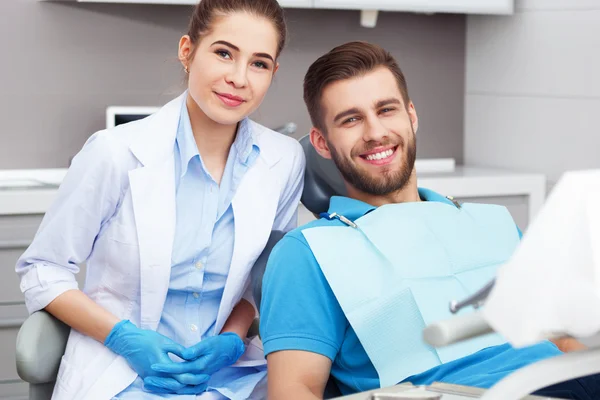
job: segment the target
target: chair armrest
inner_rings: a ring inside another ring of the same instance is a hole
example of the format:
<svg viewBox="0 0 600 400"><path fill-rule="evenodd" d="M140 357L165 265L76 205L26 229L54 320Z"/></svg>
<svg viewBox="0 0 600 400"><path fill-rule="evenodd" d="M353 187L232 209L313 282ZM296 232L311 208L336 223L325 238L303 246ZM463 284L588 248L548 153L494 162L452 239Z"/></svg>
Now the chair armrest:
<svg viewBox="0 0 600 400"><path fill-rule="evenodd" d="M600 373L600 348L592 348L592 349L564 354L542 360L526 366L510 374L490 388L481 398L481 400L490 400L521 399L526 395L546 387L562 382L595 374Z"/></svg>
<svg viewBox="0 0 600 400"><path fill-rule="evenodd" d="M468 339L493 332L493 330L485 320L480 312L474 312L431 324L426 327L423 332L423 339L429 344L435 347L440 347L445 346Z"/></svg>
<svg viewBox="0 0 600 400"><path fill-rule="evenodd" d="M16 353L16 365L18 374L24 381L34 384L55 382L61 359L64 353L70 331L70 327L43 310L32 314L22 325L17 336Z"/></svg>

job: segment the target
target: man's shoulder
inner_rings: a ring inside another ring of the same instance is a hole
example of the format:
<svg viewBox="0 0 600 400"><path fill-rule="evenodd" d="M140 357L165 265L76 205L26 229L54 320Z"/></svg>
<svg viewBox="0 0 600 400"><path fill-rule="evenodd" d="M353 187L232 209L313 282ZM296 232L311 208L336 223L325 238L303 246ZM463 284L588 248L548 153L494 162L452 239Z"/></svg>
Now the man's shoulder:
<svg viewBox="0 0 600 400"><path fill-rule="evenodd" d="M313 228L338 225L335 223L338 221L332 221L325 218L321 218L316 220L311 221L289 232L285 235L283 239L290 239L286 242L299 242L307 247L309 247L304 235L303 236L303 231Z"/></svg>
<svg viewBox="0 0 600 400"><path fill-rule="evenodd" d="M302 232L308 229L334 225L335 222L322 218L310 222L295 229L287 233L274 247L269 258L269 265L272 265L270 273L284 273L284 271L294 270L293 275L313 274L310 271L320 268L306 239Z"/></svg>

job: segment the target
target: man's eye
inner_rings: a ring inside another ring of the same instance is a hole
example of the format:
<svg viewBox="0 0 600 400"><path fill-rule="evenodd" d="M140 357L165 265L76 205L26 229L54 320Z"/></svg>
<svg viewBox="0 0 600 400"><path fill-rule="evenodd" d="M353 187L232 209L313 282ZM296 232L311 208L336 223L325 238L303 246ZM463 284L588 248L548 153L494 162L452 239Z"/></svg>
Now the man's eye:
<svg viewBox="0 0 600 400"><path fill-rule="evenodd" d="M381 110L380 113L385 113L390 112L396 110L393 108L385 108Z"/></svg>
<svg viewBox="0 0 600 400"><path fill-rule="evenodd" d="M344 124L353 123L351 122L355 122L359 119L356 117L351 117L347 119L342 123Z"/></svg>
<svg viewBox="0 0 600 400"><path fill-rule="evenodd" d="M231 55L228 51L224 50L218 50L214 52L222 58L226 59L230 59L231 57Z"/></svg>

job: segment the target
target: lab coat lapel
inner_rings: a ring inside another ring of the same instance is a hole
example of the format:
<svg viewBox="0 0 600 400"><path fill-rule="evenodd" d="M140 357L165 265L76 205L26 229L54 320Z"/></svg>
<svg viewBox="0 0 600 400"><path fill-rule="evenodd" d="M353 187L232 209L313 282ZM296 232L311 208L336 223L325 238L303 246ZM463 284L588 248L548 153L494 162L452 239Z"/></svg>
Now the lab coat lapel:
<svg viewBox="0 0 600 400"><path fill-rule="evenodd" d="M175 200L174 163L172 156L159 165L140 168L130 172L130 179L137 233L139 242L140 262L141 297L140 301L141 317L141 327L145 329L156 329L158 324L166 296L170 278L171 264L171 258L176 221Z"/></svg>
<svg viewBox="0 0 600 400"><path fill-rule="evenodd" d="M232 259L228 276L215 326L215 333L220 332L232 309L240 299L245 289L244 285L247 281L250 274L251 268L263 249L268 239L274 219L277 208L278 199L277 186L269 167L260 157L254 166L247 171L232 201L235 227L234 232L234 246Z"/></svg>
<svg viewBox="0 0 600 400"><path fill-rule="evenodd" d="M140 296L141 328L155 330L160 320L170 280L171 260L176 220L175 182L174 171L174 145L181 107L186 96L182 95L162 108L145 127L141 127L140 134L129 147L144 166L129 172L135 220L139 244L141 292Z"/></svg>

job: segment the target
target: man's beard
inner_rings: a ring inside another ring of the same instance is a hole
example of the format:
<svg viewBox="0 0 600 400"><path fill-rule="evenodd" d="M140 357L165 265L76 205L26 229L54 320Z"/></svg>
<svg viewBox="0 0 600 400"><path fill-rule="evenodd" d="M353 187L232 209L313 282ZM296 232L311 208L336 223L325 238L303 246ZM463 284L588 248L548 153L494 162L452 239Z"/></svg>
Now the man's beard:
<svg viewBox="0 0 600 400"><path fill-rule="evenodd" d="M412 140L408 140L408 145L401 137L396 151L400 153L395 156L403 157L401 168L395 171L385 171L378 177L374 177L362 170L350 159L337 153L334 147L328 143L332 158L335 164L347 183L363 193L381 196L398 191L405 187L411 176L414 166L416 158L416 138L411 126ZM402 151L406 148L406 154Z"/></svg>

